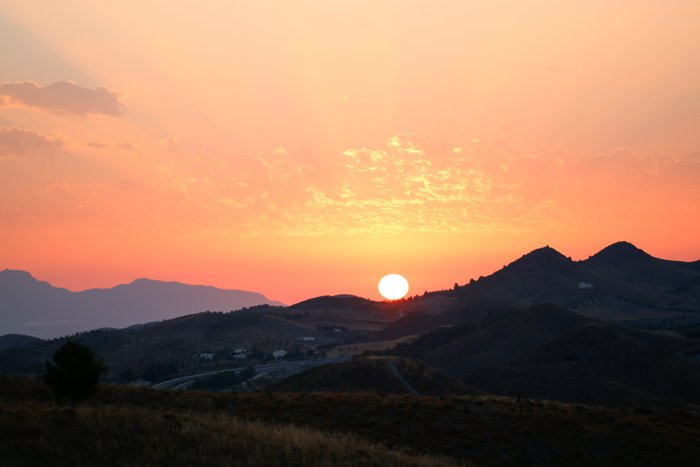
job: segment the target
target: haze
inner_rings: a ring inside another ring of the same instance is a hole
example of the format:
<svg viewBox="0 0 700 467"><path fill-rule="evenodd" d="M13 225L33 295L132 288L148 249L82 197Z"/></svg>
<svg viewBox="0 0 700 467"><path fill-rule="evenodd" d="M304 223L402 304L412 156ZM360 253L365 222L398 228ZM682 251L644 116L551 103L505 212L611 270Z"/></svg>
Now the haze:
<svg viewBox="0 0 700 467"><path fill-rule="evenodd" d="M394 270L410 279L412 293L440 289L492 272L517 255L549 243L576 260L617 240L626 239L655 256L683 260L700 259L697 233L700 226L700 3L693 1L650 2L444 1L147 2L134 6L121 1L0 2L0 218L0 266L31 271L36 277L73 290L111 286L140 276L250 290L289 303L320 294L352 293L377 299L376 280Z"/></svg>

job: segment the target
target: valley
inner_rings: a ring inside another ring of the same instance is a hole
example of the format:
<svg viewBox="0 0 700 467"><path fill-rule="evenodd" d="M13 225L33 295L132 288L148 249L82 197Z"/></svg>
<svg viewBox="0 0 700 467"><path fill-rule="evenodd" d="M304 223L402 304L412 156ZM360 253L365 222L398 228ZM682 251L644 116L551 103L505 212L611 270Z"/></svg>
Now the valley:
<svg viewBox="0 0 700 467"><path fill-rule="evenodd" d="M107 382L149 385L180 378L192 383L194 376L255 368L256 384L237 385L238 390L257 390L274 385L296 371L276 371L288 364L305 369L338 359L348 365L347 358L403 357L435 369L477 391L505 396L608 405L665 405L700 404L700 371L695 360L700 353L700 340L694 338L700 301L696 290L700 275L697 264L656 259L626 242L609 246L587 260L575 262L548 247L531 252L491 275L449 289L389 302L377 302L350 295L317 297L289 306L257 305L234 311L207 311L120 329L95 330L53 340L23 340L0 351L0 370L7 374L36 375L53 351L67 339L77 340L99 353L108 365ZM331 366L325 378L353 385L348 378L335 375ZM382 390L363 382L363 391ZM312 383L298 383L311 391ZM316 377L319 388L326 384Z"/></svg>

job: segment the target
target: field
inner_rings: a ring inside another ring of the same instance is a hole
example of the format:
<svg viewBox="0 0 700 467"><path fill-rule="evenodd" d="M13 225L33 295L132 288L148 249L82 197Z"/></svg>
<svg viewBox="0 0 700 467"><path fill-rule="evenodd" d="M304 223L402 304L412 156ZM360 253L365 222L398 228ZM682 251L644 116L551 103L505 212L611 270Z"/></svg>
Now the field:
<svg viewBox="0 0 700 467"><path fill-rule="evenodd" d="M109 463L124 465L182 465L192 462L211 465L259 465L284 463L291 465L506 465L696 465L700 454L700 414L693 410L654 410L643 408L618 409L484 396L411 397L379 394L305 393L253 393L247 394L170 391L104 386L94 398L80 404L57 400L43 384L27 380L0 378L0 465L36 465L50 459L52 465L91 465Z"/></svg>
<svg viewBox="0 0 700 467"><path fill-rule="evenodd" d="M359 355L366 351L372 352L381 351L393 348L393 347L402 342L414 339L417 335L409 335L396 339L346 344L335 347L327 352L328 357L332 357L340 355Z"/></svg>
<svg viewBox="0 0 700 467"><path fill-rule="evenodd" d="M263 466L275 465L366 466L450 466L456 464L448 459L425 455L417 455L390 449L380 444L365 441L351 434L324 433L316 429L286 424L245 420L227 411L178 408L173 410L156 405L102 403L76 404L41 400L3 399L0 405L0 465L8 466L50 465L54 466L99 465L188 465L228 466L232 465Z"/></svg>

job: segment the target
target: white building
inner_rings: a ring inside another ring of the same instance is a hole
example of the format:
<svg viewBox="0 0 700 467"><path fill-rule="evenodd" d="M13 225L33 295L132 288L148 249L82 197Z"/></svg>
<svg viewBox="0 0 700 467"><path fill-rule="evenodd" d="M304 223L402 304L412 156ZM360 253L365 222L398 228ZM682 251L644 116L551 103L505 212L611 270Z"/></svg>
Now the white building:
<svg viewBox="0 0 700 467"><path fill-rule="evenodd" d="M212 361L213 361L215 354L216 353L205 352L201 352L203 353L199 353L199 358L203 360Z"/></svg>
<svg viewBox="0 0 700 467"><path fill-rule="evenodd" d="M281 358L287 355L287 351L283 350L275 350L277 351L273 351L272 354L273 358Z"/></svg>

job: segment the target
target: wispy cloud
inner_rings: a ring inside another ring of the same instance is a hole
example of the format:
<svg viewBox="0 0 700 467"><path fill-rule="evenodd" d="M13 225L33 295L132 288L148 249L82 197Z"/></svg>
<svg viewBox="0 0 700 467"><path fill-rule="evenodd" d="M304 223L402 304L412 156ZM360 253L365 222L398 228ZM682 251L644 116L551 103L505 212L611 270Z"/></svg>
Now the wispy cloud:
<svg viewBox="0 0 700 467"><path fill-rule="evenodd" d="M72 82L56 82L43 87L34 82L10 82L0 83L0 105L5 106L13 104L41 109L56 114L73 114L83 116L90 114L100 114L117 117L123 114L125 107L121 100L121 95L102 87L91 89L82 87Z"/></svg>
<svg viewBox="0 0 700 467"><path fill-rule="evenodd" d="M168 185L182 204L199 211L223 226L234 226L241 234L250 236L276 234L299 236L358 234L373 235L402 232L525 232L551 228L583 229L599 216L615 216L630 210L630 205L655 190L660 195L684 190L689 197L700 200L700 191L692 181L700 175L700 165L693 158L641 157L625 147L600 155L577 155L566 153L522 153L481 142L463 145L458 152L453 147L425 144L411 133L391 137L384 147L348 149L322 163L303 165L293 162L301 159L294 152L274 150L266 154L232 157L200 156L167 169Z"/></svg>
<svg viewBox="0 0 700 467"><path fill-rule="evenodd" d="M59 149L63 147L65 143L62 139L48 135L40 133L30 129L25 129L12 126L13 127L0 127L0 157L5 156L32 155L43 151Z"/></svg>

